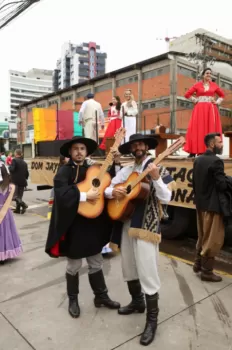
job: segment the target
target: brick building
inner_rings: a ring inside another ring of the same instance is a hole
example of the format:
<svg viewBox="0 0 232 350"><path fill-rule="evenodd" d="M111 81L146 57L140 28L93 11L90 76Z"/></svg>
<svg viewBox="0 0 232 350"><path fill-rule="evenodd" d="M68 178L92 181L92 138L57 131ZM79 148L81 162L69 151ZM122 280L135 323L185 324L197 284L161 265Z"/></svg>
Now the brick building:
<svg viewBox="0 0 232 350"><path fill-rule="evenodd" d="M18 125L18 143L25 144L26 134L33 129L33 123L32 108L36 107L47 108L58 108L62 110L79 109L86 95L90 92L94 92L96 100L101 103L105 113L107 113L112 96L117 95L123 100L124 91L128 88L132 89L133 94L138 104L139 111L138 122L138 130L149 132L159 123L167 127L167 132L185 132L190 118L193 106L191 102L187 100L183 97L187 89L193 85L197 79L197 67L186 59L181 53L174 52L170 52L123 68L92 79L86 82L81 83L55 93L49 94L43 97L21 105L18 112L18 116L20 121ZM228 130L232 125L231 120L232 84L232 67L225 63L220 63L219 67L216 63L213 67L215 81L221 86L225 93L226 97L223 104L220 108L223 128ZM222 75L220 71L227 72L228 76Z"/></svg>

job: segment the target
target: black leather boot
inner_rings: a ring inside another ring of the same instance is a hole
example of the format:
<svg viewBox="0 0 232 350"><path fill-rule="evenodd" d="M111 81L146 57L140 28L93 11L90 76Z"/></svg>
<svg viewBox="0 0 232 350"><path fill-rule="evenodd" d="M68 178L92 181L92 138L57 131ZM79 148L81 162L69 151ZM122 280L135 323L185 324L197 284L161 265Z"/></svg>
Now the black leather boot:
<svg viewBox="0 0 232 350"><path fill-rule="evenodd" d="M193 270L196 274L197 273L201 271L201 250L198 249L196 252L195 257L193 268Z"/></svg>
<svg viewBox="0 0 232 350"><path fill-rule="evenodd" d="M213 282L220 282L222 281L222 277L217 275L213 273L213 268L215 260L214 257L202 257L202 262L201 275L201 279L202 281Z"/></svg>
<svg viewBox="0 0 232 350"><path fill-rule="evenodd" d="M100 308L98 307L104 306L110 309L116 309L120 308L120 304L117 302L111 300L108 295L108 291L106 286L104 277L103 272L102 270L99 271L93 274L89 274L89 279L90 285L95 295L94 302L95 307Z"/></svg>
<svg viewBox="0 0 232 350"><path fill-rule="evenodd" d="M21 214L23 214L27 211L26 210L28 207L25 202L22 201L21 204L21 209L22 207Z"/></svg>
<svg viewBox="0 0 232 350"><path fill-rule="evenodd" d="M159 297L157 292L156 294L152 295L146 295L147 313L147 318L145 328L143 333L141 336L140 340L140 344L146 346L150 344L154 339L157 327L159 309L158 308L158 299Z"/></svg>
<svg viewBox="0 0 232 350"><path fill-rule="evenodd" d="M142 313L145 311L145 306L144 295L142 292L141 285L139 280L132 280L134 281L129 281L127 282L129 291L132 297L132 301L126 306L122 307L118 310L118 313L121 315L127 315L131 314L135 312Z"/></svg>
<svg viewBox="0 0 232 350"><path fill-rule="evenodd" d="M74 276L67 273L66 272L67 288L67 292L69 300L69 306L68 310L70 315L74 318L78 318L80 315L80 310L78 302L79 286L79 275L78 273Z"/></svg>
<svg viewBox="0 0 232 350"><path fill-rule="evenodd" d="M14 213L20 214L20 202L16 197L15 203L16 201L16 207L14 211Z"/></svg>

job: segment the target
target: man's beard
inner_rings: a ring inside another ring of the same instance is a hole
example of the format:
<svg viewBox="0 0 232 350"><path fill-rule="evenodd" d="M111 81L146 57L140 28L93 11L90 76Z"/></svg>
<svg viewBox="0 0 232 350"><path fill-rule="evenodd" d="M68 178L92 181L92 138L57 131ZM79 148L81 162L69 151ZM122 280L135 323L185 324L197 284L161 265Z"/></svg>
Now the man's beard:
<svg viewBox="0 0 232 350"><path fill-rule="evenodd" d="M138 150L137 150L133 152L132 153L132 154L135 158L139 160L143 158L146 154L147 153L146 150L139 150L139 151L142 153L138 155L137 152Z"/></svg>
<svg viewBox="0 0 232 350"><path fill-rule="evenodd" d="M83 159L82 155L78 155L77 157L82 157L82 159L76 159L75 162L76 163L78 164L83 162L84 159Z"/></svg>
<svg viewBox="0 0 232 350"><path fill-rule="evenodd" d="M218 155L216 154L221 155L223 152L223 148L219 148L215 146L214 146L213 150L214 154L215 154Z"/></svg>

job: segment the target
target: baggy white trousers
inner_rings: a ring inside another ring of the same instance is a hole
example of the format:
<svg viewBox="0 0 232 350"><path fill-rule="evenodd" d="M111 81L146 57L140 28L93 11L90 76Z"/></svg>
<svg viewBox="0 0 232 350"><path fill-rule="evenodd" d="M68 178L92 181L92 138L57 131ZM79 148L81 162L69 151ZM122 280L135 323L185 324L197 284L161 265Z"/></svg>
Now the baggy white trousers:
<svg viewBox="0 0 232 350"><path fill-rule="evenodd" d="M139 279L144 293L148 295L153 295L159 291L161 285L159 276L158 271L158 267L159 245L141 240L136 238L131 237L127 234L130 227L130 221L126 221L123 226L121 249L122 268L123 276L125 281L130 281Z"/></svg>

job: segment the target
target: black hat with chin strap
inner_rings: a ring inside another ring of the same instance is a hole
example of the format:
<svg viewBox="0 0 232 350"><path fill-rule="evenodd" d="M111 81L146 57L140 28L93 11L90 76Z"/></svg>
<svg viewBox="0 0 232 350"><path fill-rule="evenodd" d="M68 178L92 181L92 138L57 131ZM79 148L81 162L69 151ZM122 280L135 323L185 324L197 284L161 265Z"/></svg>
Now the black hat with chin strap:
<svg viewBox="0 0 232 350"><path fill-rule="evenodd" d="M119 147L119 152L122 154L127 154L131 153L131 145L136 142L141 142L145 143L148 147L148 149L154 149L156 148L158 144L158 140L154 137L152 137L149 135L145 135L138 133L130 136L129 141L123 144Z"/></svg>
<svg viewBox="0 0 232 350"><path fill-rule="evenodd" d="M68 158L70 157L70 153L69 152L72 145L76 143L80 143L85 145L87 149L87 155L91 155L96 150L98 146L97 142L89 138L79 137L73 137L72 139L62 145L60 149L60 154Z"/></svg>

